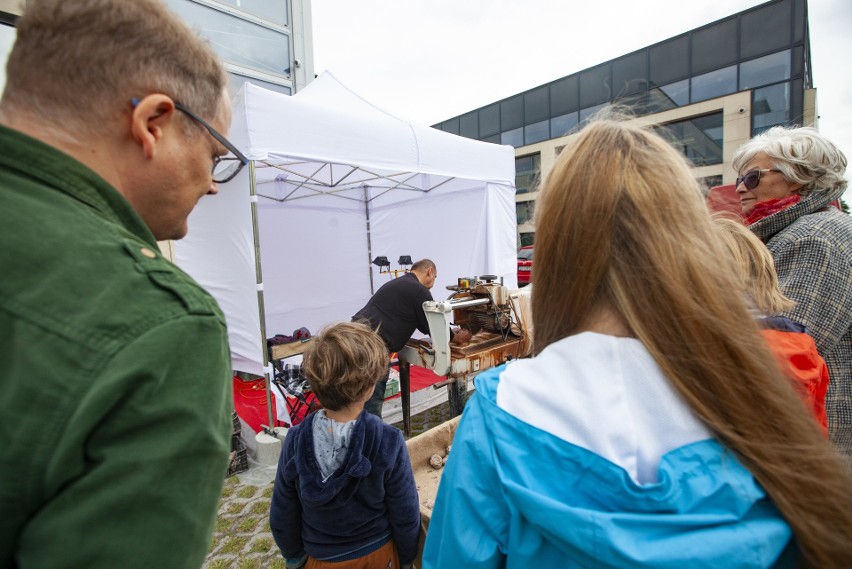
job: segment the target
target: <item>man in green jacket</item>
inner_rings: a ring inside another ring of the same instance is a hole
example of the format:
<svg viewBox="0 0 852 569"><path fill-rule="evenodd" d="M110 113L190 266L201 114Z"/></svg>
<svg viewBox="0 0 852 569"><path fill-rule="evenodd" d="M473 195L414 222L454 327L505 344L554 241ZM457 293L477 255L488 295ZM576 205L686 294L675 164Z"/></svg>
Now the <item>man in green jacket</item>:
<svg viewBox="0 0 852 569"><path fill-rule="evenodd" d="M207 551L228 459L231 424L230 360L224 317L213 298L160 254L156 240L179 239L187 233L187 217L197 202L246 163L245 159L222 160L232 147L223 136L230 121L224 68L212 50L158 0L29 0L18 24L18 37L8 63L7 82L0 105L0 462L0 568L143 568L200 567Z"/></svg>

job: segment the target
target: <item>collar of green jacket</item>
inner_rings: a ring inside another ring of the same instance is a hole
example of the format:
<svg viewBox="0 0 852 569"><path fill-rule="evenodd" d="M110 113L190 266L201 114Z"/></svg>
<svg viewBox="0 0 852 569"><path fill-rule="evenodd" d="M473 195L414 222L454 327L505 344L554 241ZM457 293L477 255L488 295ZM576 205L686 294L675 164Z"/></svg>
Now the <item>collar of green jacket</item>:
<svg viewBox="0 0 852 569"><path fill-rule="evenodd" d="M58 149L20 132L0 125L0 163L3 167L40 181L60 192L91 207L97 214L111 222L121 226L152 246L156 246L156 239L148 227L126 199L117 190L91 169Z"/></svg>

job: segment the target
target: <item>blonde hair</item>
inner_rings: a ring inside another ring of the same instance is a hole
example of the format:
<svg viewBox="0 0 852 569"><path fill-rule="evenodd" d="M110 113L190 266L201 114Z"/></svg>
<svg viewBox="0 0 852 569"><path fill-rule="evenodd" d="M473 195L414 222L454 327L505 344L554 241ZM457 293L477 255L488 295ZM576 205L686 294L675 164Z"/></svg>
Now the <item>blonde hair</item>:
<svg viewBox="0 0 852 569"><path fill-rule="evenodd" d="M0 106L4 114L24 113L66 132L96 133L108 122L130 108L130 100L154 93L162 93L185 105L201 117L209 119L218 115L228 81L223 65L211 48L159 0L29 0L17 25L17 39L7 62L7 81Z"/></svg>
<svg viewBox="0 0 852 569"><path fill-rule="evenodd" d="M365 324L357 322L343 322L326 327L315 337L303 355L302 370L315 394L324 407L333 411L341 409L365 396L388 371L389 353L383 341L378 334Z"/></svg>
<svg viewBox="0 0 852 569"><path fill-rule="evenodd" d="M734 452L760 483L790 525L806 562L815 567L852 567L852 497L849 472L802 407L801 402L761 336L742 295L730 293L740 287L731 262L725 255L697 184L683 158L657 135L638 127L612 121L595 121L569 141L546 179L537 204L536 265L547 269L533 272L534 293L532 297L536 353L562 338L582 332L604 306L618 313L636 338L643 343L684 401L725 446Z"/></svg>
<svg viewBox="0 0 852 569"><path fill-rule="evenodd" d="M847 159L837 146L810 127L791 128L780 126L775 126L755 137L737 149L732 160L732 167L739 173L758 153L765 153L772 161L773 165L787 180L804 185L798 192L805 196L812 191L832 193L845 191L848 182L845 176Z"/></svg>
<svg viewBox="0 0 852 569"><path fill-rule="evenodd" d="M719 240L734 261L736 274L742 290L746 292L758 310L769 316L775 315L793 308L796 304L781 292L773 258L769 250L755 234L742 224L741 220L717 214L714 219L718 228Z"/></svg>

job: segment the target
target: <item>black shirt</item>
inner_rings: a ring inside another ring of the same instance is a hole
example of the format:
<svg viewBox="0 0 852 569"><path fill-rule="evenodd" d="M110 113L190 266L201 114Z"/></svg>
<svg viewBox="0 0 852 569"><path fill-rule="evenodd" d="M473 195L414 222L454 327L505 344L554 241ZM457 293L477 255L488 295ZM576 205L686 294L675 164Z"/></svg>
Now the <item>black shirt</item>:
<svg viewBox="0 0 852 569"><path fill-rule="evenodd" d="M353 320L367 320L373 329L377 331L384 341L390 352L397 352L403 347L416 329L425 334L429 334L428 324L422 306L423 302L433 300L430 290L420 283L415 274L407 273L390 281L379 288L365 306L353 316Z"/></svg>

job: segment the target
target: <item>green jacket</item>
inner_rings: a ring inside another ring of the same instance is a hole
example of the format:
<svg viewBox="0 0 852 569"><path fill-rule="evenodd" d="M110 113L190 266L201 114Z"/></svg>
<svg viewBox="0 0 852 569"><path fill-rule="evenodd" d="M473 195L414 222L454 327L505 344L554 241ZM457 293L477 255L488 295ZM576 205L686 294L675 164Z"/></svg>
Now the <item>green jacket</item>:
<svg viewBox="0 0 852 569"><path fill-rule="evenodd" d="M224 318L215 301L188 276L160 255L154 236L122 196L94 172L55 149L15 131L0 126L0 444L0 567L39 568L199 568L208 549L229 455L232 405L230 360Z"/></svg>

